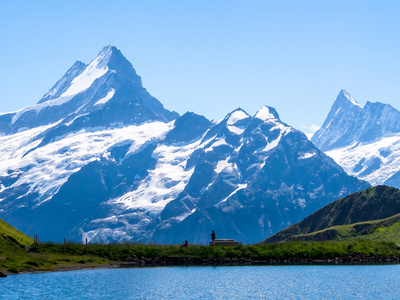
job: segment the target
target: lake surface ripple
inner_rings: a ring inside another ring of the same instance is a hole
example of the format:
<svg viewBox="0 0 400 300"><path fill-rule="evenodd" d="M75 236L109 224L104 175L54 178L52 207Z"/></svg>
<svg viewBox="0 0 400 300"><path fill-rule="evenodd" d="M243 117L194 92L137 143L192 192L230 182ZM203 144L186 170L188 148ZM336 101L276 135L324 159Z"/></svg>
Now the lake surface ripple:
<svg viewBox="0 0 400 300"><path fill-rule="evenodd" d="M171 267L91 270L35 274L24 274L0 279L0 299L157 299L400 299L400 265L374 265L372 266L243 266L221 267Z"/></svg>

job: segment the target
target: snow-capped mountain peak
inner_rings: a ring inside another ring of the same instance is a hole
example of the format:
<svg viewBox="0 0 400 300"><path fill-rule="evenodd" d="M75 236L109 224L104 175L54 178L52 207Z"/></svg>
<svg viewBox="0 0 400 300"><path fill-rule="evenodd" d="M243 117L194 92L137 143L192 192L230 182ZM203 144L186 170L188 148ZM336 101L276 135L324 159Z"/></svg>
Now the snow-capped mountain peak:
<svg viewBox="0 0 400 300"><path fill-rule="evenodd" d="M312 137L312 142L323 151L347 144L352 137L348 132L354 130L356 121L363 109L351 96L347 91L341 90L332 106L332 107L323 125Z"/></svg>
<svg viewBox="0 0 400 300"><path fill-rule="evenodd" d="M39 102L40 103L61 97L73 96L85 91L93 84L95 80L105 75L108 71L112 72L127 72L124 70L128 68L128 72L133 73L136 81L141 85L140 77L138 77L132 66L123 55L119 49L114 46L110 45L104 47L92 61L87 65L79 61L76 62L66 73L61 80L58 81L43 97Z"/></svg>
<svg viewBox="0 0 400 300"><path fill-rule="evenodd" d="M392 134L400 132L400 112L388 104L367 102L367 104L363 107L358 104L346 91L342 90L339 94L330 111L322 127L316 132L312 138L312 142L323 151L333 150L334 149L352 145L356 143L368 143L388 134Z"/></svg>
<svg viewBox="0 0 400 300"><path fill-rule="evenodd" d="M400 112L395 109L391 105L378 102L373 103L368 101L363 108L346 92L342 90L333 105L329 114L323 125L315 134L312 138L312 142L318 147L330 156L350 174L358 177L369 182L374 185L379 184L385 184L400 187L400 171L398 166L400 165L399 147L400 131Z"/></svg>
<svg viewBox="0 0 400 300"><path fill-rule="evenodd" d="M166 110L160 102L149 94L142 84L141 78L137 74L132 65L115 46L110 45L103 48L95 58L87 65L78 60L37 104L20 110L17 112L6 114L0 116L0 133L7 134L40 126L61 122L60 126L80 124L72 127L78 129L86 126L109 126L113 124L137 124L149 121L157 121L168 122L179 117L177 113ZM85 115L85 119L80 118Z"/></svg>

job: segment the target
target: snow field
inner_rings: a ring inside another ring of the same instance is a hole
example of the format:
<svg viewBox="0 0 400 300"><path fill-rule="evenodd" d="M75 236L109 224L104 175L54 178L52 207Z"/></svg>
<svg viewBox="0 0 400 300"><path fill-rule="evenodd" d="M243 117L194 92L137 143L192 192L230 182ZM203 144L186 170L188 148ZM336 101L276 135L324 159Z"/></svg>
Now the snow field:
<svg viewBox="0 0 400 300"><path fill-rule="evenodd" d="M161 138L171 129L172 123L167 124L160 122L154 122L136 126L128 126L123 128L109 129L99 129L95 131L88 131L83 130L77 133L69 135L61 140L43 146L32 151L23 157L26 152L36 147L41 140L30 142L32 135L37 135L52 126L47 126L33 129L13 135L0 138L0 154L2 158L0 166L0 174L4 174L9 170L27 169L21 176L11 187L27 184L30 185L30 192L38 192L41 198L39 204L49 199L67 180L70 175L80 170L82 167L106 154L107 156L107 151L114 146L129 140L134 146L138 147L151 139ZM9 139L13 139L13 143L8 143ZM16 139L19 143L14 143Z"/></svg>
<svg viewBox="0 0 400 300"><path fill-rule="evenodd" d="M184 146L159 145L154 151L153 156L157 161L156 166L154 170L150 170L148 176L142 180L138 188L116 199L109 201L113 203L121 203L128 209L144 209L153 213L158 214L168 203L176 198L184 189L194 171L194 167L188 170L185 169L187 161L191 155L200 145L200 140Z"/></svg>
<svg viewBox="0 0 400 300"><path fill-rule="evenodd" d="M326 154L333 158L348 174L356 176L367 181L372 185L382 184L393 175L400 170L400 134L389 137L385 137L372 143L366 144L354 144L347 147L335 149L336 150L327 151ZM362 175L362 174L376 158L379 158L381 162L381 167L368 174ZM361 161L362 168L356 172L354 169Z"/></svg>

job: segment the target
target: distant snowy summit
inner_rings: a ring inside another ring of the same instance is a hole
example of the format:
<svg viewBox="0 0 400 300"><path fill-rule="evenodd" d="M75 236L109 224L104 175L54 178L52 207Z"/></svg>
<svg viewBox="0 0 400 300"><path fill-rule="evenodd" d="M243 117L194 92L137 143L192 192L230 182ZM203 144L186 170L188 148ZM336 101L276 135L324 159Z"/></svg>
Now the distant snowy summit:
<svg viewBox="0 0 400 300"><path fill-rule="evenodd" d="M386 135L400 133L400 112L395 109L390 105L377 102L375 103L367 102L365 106L361 107L345 90L341 90L328 115L322 127L316 132L312 138L312 142L323 151L328 151L337 148L354 144L363 143L369 143Z"/></svg>
<svg viewBox="0 0 400 300"><path fill-rule="evenodd" d="M339 94L330 111L323 125L315 134L311 139L314 144L330 156L345 169L346 172L369 182L374 185L380 184L393 185L399 189L400 185L400 112L388 104L367 102L364 107L360 106L346 91L342 90Z"/></svg>
<svg viewBox="0 0 400 300"><path fill-rule="evenodd" d="M188 112L181 116L164 108L162 104L147 92L135 70L117 48L107 45L89 65L77 61L36 105L0 116L0 217L18 229L30 235L38 234L41 240L60 241L64 238L81 242L87 238L90 242L131 241L166 243L208 243L210 230L215 230L221 238L227 237L247 243L256 243L291 224L295 223L332 201L370 186L366 183L345 173L341 167L311 143L303 133L282 122L274 108L265 105L252 117L240 108L229 113L219 122L211 122L203 116Z"/></svg>

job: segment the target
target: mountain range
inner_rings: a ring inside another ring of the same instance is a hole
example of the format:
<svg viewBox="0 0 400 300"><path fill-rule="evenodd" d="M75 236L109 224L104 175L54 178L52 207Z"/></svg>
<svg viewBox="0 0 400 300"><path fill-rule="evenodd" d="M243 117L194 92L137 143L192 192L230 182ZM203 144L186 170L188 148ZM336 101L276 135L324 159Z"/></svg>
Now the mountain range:
<svg viewBox="0 0 400 300"><path fill-rule="evenodd" d="M60 241L64 238L75 241L106 242L110 240L117 241L168 243L208 243L211 230L215 230L218 238L233 238L246 243L259 242L282 229L299 221L332 201L371 186L366 182L349 175L331 158L320 150L301 132L281 121L275 108L264 106L253 117L239 108L227 114L225 118L216 122L191 112L180 115L167 109L142 86L142 82L131 64L115 46L106 46L88 65L77 61L37 104L18 111L0 114L0 218L29 235L38 234L41 240ZM340 138L336 145L343 145Z"/></svg>

